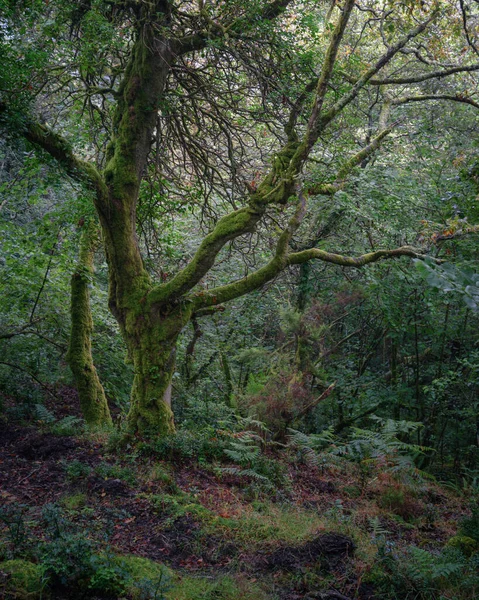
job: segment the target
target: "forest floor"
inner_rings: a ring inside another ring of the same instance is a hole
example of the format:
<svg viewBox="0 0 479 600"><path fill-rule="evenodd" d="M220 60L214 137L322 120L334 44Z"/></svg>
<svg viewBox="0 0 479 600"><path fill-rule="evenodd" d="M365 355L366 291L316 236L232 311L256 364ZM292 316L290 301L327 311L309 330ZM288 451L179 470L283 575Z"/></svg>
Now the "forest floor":
<svg viewBox="0 0 479 600"><path fill-rule="evenodd" d="M114 592L90 576L87 591L78 592L82 598L167 598L171 600L256 599L296 600L301 598L331 600L401 598L400 592L387 592L389 578L405 579L393 589L407 584L407 576L413 581L416 556L407 554L411 547L435 557L457 533L459 521L468 515L467 502L460 492L427 480L411 486L393 479L385 472L377 472L368 482L360 482L351 470L321 469L277 454L273 458L284 463L285 475L283 489L265 490L244 476L221 472L218 465L183 457L164 460L130 447L121 451L108 449L105 435L60 435L51 424L0 421L0 523L0 598L74 598L72 582L84 583L78 565L85 563L80 554L93 552L102 557L101 567L111 579L118 578L116 556L127 557L121 566L147 582ZM42 560L57 574L56 584L38 590L12 567ZM71 413L74 395L64 392L62 405L48 406L58 420ZM463 596L437 596L431 593L416 598L474 598L471 591ZM388 553L403 564L393 568L387 564ZM400 572L409 559L409 575ZM132 556L149 560L135 562Z"/></svg>

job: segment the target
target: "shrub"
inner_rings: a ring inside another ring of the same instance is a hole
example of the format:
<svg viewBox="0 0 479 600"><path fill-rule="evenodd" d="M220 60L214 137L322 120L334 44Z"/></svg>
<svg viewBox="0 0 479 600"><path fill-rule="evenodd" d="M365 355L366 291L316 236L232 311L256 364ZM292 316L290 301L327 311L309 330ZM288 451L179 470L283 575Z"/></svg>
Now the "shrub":
<svg viewBox="0 0 479 600"><path fill-rule="evenodd" d="M479 506L472 509L472 513L470 517L466 518L461 521L459 531L460 535L468 537L473 539L479 543Z"/></svg>

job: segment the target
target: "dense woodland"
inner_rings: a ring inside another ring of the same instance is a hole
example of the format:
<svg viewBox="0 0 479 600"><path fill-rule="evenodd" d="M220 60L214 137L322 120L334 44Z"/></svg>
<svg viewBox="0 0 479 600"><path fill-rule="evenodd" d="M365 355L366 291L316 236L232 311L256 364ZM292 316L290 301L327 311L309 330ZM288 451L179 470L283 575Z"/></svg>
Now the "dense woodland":
<svg viewBox="0 0 479 600"><path fill-rule="evenodd" d="M0 0L0 597L8 599L251 600L475 600L479 595L479 2L465 0Z"/></svg>

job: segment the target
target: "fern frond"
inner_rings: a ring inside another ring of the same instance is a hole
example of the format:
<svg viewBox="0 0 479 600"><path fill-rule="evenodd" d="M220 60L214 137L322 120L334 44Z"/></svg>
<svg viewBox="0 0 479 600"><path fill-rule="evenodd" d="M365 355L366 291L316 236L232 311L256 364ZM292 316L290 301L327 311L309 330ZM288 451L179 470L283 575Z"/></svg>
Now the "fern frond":
<svg viewBox="0 0 479 600"><path fill-rule="evenodd" d="M55 416L42 404L35 404L35 412L36 418L46 424L53 424L56 420Z"/></svg>

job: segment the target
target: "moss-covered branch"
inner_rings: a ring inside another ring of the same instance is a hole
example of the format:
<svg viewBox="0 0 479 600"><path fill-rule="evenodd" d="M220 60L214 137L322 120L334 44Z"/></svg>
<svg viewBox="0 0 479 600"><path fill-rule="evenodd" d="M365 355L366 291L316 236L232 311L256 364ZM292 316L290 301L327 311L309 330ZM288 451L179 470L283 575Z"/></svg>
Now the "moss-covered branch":
<svg viewBox="0 0 479 600"><path fill-rule="evenodd" d="M301 264L310 260L319 260L345 267L350 267L359 268L372 263L385 259L407 256L413 258L421 258L422 256L419 250L409 246L404 246L395 249L387 250L380 250L364 254L357 257L351 257L338 254L332 253L315 248L308 249L300 252L292 253L288 256L288 265L294 265Z"/></svg>
<svg viewBox="0 0 479 600"><path fill-rule="evenodd" d="M305 136L303 153L309 154L309 151L317 140L319 135L319 130L320 116L338 53L345 31L355 4L355 0L346 0L337 24L333 31L331 40L324 59L323 65L316 89L315 97L308 124L306 136Z"/></svg>
<svg viewBox="0 0 479 600"><path fill-rule="evenodd" d="M269 263L252 274L234 282L211 290L206 294L202 293L197 295L194 301L197 307L210 306L227 302L247 294L261 287L279 275L283 270L289 266L301 264L311 260L319 260L340 266L358 268L385 259L397 258L403 256L414 258L423 258L419 250L408 246L388 250L380 250L355 257L351 257L328 252L314 248L289 254L285 257L277 254Z"/></svg>
<svg viewBox="0 0 479 600"><path fill-rule="evenodd" d="M218 254L227 242L246 233L253 231L262 214L250 207L246 207L231 213L220 219L212 232L205 237L189 264L174 277L170 282L156 287L149 293L149 301L154 303L168 300L173 297L178 297L193 288L212 267Z"/></svg>
<svg viewBox="0 0 479 600"><path fill-rule="evenodd" d="M341 167L332 183L324 183L310 186L307 192L311 195L333 195L344 187L347 177L355 167L362 163L367 158L373 154L380 146L384 138L392 132L394 125L384 129L367 145L358 152L349 158Z"/></svg>
<svg viewBox="0 0 479 600"><path fill-rule="evenodd" d="M27 115L22 116L23 128L20 132L20 135L33 144L39 147L60 163L67 173L74 179L85 184L90 188L95 190L97 194L101 198L105 198L107 194L106 187L100 174L96 168L90 163L79 159L74 153L68 141L64 138L47 127L31 120ZM0 113L8 114L9 109L6 103L0 101Z"/></svg>

